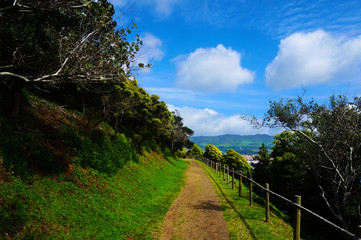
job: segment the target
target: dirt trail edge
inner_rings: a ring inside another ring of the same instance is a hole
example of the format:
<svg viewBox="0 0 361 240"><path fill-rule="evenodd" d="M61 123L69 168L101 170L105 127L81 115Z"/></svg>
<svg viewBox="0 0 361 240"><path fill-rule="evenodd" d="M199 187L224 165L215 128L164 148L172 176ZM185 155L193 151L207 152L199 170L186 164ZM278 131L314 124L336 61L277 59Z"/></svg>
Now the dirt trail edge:
<svg viewBox="0 0 361 240"><path fill-rule="evenodd" d="M196 161L190 160L190 165L186 175L186 184L177 199L172 204L166 216L162 231L161 240L180 239L191 239L224 240L228 239L228 233L222 211L219 197L216 193L208 177L204 173L202 168Z"/></svg>

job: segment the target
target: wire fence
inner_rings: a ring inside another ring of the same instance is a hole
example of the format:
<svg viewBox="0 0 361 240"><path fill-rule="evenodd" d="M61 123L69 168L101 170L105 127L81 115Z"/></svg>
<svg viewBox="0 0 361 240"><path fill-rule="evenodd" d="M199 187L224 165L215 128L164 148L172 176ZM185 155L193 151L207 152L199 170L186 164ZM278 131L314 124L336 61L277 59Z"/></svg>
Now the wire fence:
<svg viewBox="0 0 361 240"><path fill-rule="evenodd" d="M249 182L249 193L250 207L253 203L253 184L266 192L266 222L269 223L270 221L269 208L270 203L269 200L269 194L274 196L289 204L295 208L294 236L293 240L299 240L301 231L301 210L309 214L334 228L345 235L348 239L361 240L361 226L358 227L358 236L342 228L330 221L317 214L301 205L301 196L295 195L295 201L290 200L283 196L270 190L269 189L269 184L267 183L263 186L252 179L252 174L246 175L242 174L242 171L238 172L235 171L224 164L223 165L217 162L212 161L204 157L196 156L192 156L193 158L201 161L204 163L215 172L217 176L221 177L222 179L228 183L230 183L230 176L231 178L232 190L235 186L235 178L237 175L239 184L238 189L238 193L240 197L242 193L242 183L243 179L247 179Z"/></svg>

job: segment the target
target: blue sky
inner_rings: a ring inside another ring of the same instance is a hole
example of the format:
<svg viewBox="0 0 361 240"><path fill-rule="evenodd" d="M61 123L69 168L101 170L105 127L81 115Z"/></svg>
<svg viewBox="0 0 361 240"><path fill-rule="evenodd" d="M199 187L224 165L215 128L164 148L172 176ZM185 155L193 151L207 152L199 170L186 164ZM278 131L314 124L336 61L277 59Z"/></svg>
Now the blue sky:
<svg viewBox="0 0 361 240"><path fill-rule="evenodd" d="M151 94L157 94L167 103L170 110L178 109L186 125L195 131L195 136L229 134L254 134L261 133L272 134L281 131L267 128L255 129L241 116L255 116L261 118L269 108L269 102L283 98L292 98L302 95L306 89L305 98L313 98L321 103L326 102L329 96L335 94L343 94L349 97L361 96L361 0L321 0L280 1L252 0L143 0L134 1L122 0L111 0L116 9L116 16L127 10L121 21L124 26L131 18L139 26L135 33L140 35L144 43L138 61L152 64L152 69L135 73L138 83Z"/></svg>

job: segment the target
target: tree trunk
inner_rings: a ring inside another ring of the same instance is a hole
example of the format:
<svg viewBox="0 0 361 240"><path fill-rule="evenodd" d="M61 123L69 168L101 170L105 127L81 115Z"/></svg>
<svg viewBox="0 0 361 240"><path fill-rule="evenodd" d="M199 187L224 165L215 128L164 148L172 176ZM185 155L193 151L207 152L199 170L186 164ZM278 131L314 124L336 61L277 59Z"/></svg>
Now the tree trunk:
<svg viewBox="0 0 361 240"><path fill-rule="evenodd" d="M4 116L8 121L12 123L16 123L22 110L22 108L24 104L24 98L22 90L24 86L20 85L8 86L10 85L4 84L0 84L0 109L4 115Z"/></svg>

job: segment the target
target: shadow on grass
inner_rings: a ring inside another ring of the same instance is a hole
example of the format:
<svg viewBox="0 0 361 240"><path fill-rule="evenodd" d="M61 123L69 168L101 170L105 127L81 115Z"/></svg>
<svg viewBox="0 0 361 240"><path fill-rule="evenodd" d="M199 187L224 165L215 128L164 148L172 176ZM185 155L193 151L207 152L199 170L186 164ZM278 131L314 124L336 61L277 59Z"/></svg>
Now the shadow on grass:
<svg viewBox="0 0 361 240"><path fill-rule="evenodd" d="M229 197L227 197L218 183L214 178L208 171L208 169L207 168L207 173L212 180L217 186L222 195L232 209L237 213L239 217L242 221L243 223L249 231L250 235L251 235L252 239L257 240L257 238L252 230L250 226L245 219L249 219L248 218L244 218L237 209L234 205L232 201L227 198Z"/></svg>
<svg viewBox="0 0 361 240"><path fill-rule="evenodd" d="M174 166L176 166L176 164L172 161L177 161L171 157L168 157L166 156L164 157L167 162Z"/></svg>

